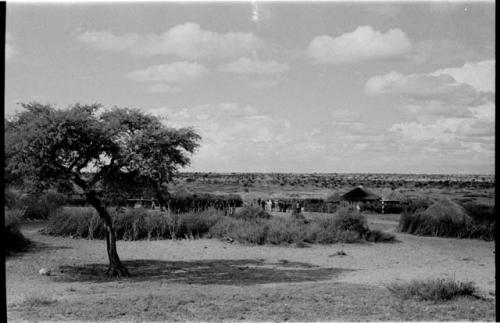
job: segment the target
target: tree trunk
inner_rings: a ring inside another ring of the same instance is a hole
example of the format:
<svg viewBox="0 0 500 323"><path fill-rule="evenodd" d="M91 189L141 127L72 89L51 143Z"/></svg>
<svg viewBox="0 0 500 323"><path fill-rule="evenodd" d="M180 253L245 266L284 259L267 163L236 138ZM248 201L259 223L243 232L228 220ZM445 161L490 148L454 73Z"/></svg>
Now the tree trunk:
<svg viewBox="0 0 500 323"><path fill-rule="evenodd" d="M127 277L131 275L130 274L125 266L121 262L119 257L117 253L116 244L116 237L114 229L111 224L105 224L106 232L107 250L109 262L109 266L106 274L112 277L123 276Z"/></svg>
<svg viewBox="0 0 500 323"><path fill-rule="evenodd" d="M106 239L107 251L109 262L109 266L107 271L107 275L112 277L123 276L128 277L130 275L126 267L122 264L117 252L116 243L116 235L112 223L111 217L106 209L102 204L100 200L95 196L95 192L91 191L86 193L87 198L92 206L96 209L103 223L106 230Z"/></svg>
<svg viewBox="0 0 500 323"><path fill-rule="evenodd" d="M163 197L160 184L158 182L154 181L151 182L153 183L151 183L155 192L157 199L160 205L160 209L163 210L161 211L168 210L168 204L164 197ZM168 197L168 193L167 191L167 195Z"/></svg>
<svg viewBox="0 0 500 323"><path fill-rule="evenodd" d="M130 274L126 267L122 264L118 255L116 247L116 235L112 223L111 217L106 209L93 190L88 190L85 181L80 178L74 178L77 185L84 189L87 200L96 210L106 229L106 239L107 251L109 262L109 266L106 272L107 275L113 277L128 277Z"/></svg>

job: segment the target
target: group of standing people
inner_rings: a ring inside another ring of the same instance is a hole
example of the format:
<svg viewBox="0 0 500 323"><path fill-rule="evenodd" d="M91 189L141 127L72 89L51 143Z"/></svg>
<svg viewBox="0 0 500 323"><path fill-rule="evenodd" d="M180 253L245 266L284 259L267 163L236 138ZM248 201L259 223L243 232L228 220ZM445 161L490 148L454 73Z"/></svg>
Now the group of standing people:
<svg viewBox="0 0 500 323"><path fill-rule="evenodd" d="M267 200L258 198L257 205L263 210L269 212L286 212L291 210L296 213L303 212L303 207L300 202L294 202L279 200L275 200L269 199Z"/></svg>

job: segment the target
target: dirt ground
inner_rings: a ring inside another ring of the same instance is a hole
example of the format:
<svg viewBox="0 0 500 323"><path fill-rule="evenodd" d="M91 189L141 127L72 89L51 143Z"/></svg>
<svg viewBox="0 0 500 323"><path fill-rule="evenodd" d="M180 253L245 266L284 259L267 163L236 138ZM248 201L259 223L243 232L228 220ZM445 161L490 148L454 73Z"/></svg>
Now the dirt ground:
<svg viewBox="0 0 500 323"><path fill-rule="evenodd" d="M86 240L46 236L39 233L42 223L23 226L22 233L36 243L36 248L26 253L8 258L6 264L7 299L9 321L31 320L70 320L221 321L247 320L254 321L382 320L495 320L495 282L494 243L477 240L467 240L421 237L396 233L399 243L315 245L305 248L290 246L251 246L208 239L167 241L118 241L118 252L134 277L118 280L104 278L101 274L106 268L105 241ZM389 283L449 276L462 281L475 281L483 298L461 298L455 301L434 303L399 299L384 288ZM389 216L382 218L369 216L370 227L394 231L397 225L396 218ZM39 268L51 268L52 276L38 276ZM340 250L346 252L345 256L335 255Z"/></svg>

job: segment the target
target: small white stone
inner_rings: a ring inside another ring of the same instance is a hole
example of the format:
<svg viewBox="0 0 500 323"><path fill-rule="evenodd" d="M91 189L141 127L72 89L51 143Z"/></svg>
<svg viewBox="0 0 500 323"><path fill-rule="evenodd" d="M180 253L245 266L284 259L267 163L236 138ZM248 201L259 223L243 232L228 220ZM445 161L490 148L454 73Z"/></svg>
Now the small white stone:
<svg viewBox="0 0 500 323"><path fill-rule="evenodd" d="M38 275L43 275L50 276L51 273L50 270L51 269L41 268L38 273L40 274Z"/></svg>

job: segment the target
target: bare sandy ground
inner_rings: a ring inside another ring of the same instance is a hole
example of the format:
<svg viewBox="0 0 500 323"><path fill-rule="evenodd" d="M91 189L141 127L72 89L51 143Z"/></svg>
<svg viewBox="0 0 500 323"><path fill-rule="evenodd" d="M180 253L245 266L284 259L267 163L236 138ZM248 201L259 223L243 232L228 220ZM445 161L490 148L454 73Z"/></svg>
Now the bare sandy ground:
<svg viewBox="0 0 500 323"><path fill-rule="evenodd" d="M307 248L273 246L250 246L205 239L198 240L158 241L118 241L118 252L123 260L191 261L216 260L259 260L268 263L298 262L311 264L318 268L334 268L349 269L331 279L337 282L351 283L375 286L384 286L388 283L442 277L451 277L461 281L474 281L479 288L482 295L490 298L494 297L495 283L494 243L477 240L468 240L422 237L396 233L399 243L315 245ZM55 276L60 275L56 270L62 266L77 266L92 263L106 263L105 242L45 236L39 233L40 225L30 225L23 228L23 234L38 244L36 250L6 260L7 306L21 302L32 295L48 295L55 298L76 298L87 290L92 293L93 286L84 282L60 283L54 282L54 277L38 276L39 268L51 268ZM378 220L370 219L370 226L384 228L390 231L395 229L396 222L389 220ZM335 255L341 249L348 255L342 256ZM80 290L73 297L70 290ZM99 292L106 293L105 288Z"/></svg>

